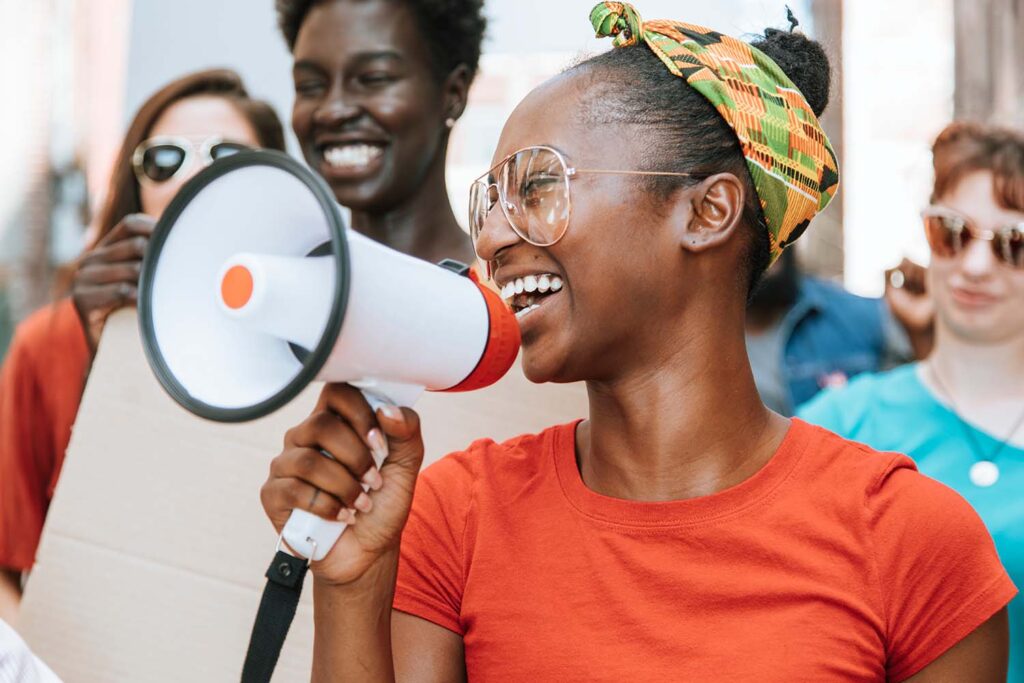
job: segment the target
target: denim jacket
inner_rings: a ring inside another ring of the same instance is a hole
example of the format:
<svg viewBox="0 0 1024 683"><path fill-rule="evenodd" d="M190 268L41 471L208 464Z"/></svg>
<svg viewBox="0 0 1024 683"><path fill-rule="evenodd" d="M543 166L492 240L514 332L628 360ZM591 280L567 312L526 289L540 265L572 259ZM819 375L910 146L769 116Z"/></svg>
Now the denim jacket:
<svg viewBox="0 0 1024 683"><path fill-rule="evenodd" d="M912 359L911 347L905 333L892 316L884 300L857 296L830 282L804 275L801 279L798 299L780 322L783 354L780 363L789 401L787 413L791 413L825 387L842 385L851 377L863 372L882 370Z"/></svg>

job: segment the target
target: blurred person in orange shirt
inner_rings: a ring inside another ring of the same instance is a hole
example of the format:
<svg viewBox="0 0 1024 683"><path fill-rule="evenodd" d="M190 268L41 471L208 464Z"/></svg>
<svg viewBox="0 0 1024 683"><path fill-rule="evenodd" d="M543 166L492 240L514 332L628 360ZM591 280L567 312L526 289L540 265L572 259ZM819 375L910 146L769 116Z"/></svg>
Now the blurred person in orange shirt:
<svg viewBox="0 0 1024 683"><path fill-rule="evenodd" d="M153 226L183 183L212 161L248 148L284 149L283 126L270 104L251 98L237 73L219 69L189 74L166 85L143 104L128 129L116 161L105 205L99 215L96 239L74 266L69 295L32 315L18 326L0 374L0 619L15 622L24 576L32 567L49 503L56 487L89 370L107 317L115 310L135 304L141 261Z"/></svg>

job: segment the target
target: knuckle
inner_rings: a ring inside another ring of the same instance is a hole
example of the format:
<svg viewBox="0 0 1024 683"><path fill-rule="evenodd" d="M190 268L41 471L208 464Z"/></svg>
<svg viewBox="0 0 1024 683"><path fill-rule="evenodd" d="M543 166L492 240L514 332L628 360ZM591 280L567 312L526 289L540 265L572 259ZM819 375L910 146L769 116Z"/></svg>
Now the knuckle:
<svg viewBox="0 0 1024 683"><path fill-rule="evenodd" d="M264 485L265 487L270 485L273 480L281 476L285 466L285 461L287 454L287 450L272 459L269 465L268 481Z"/></svg>
<svg viewBox="0 0 1024 683"><path fill-rule="evenodd" d="M333 414L323 410L319 410L309 418L310 425L318 435L330 432L332 429L336 429L340 423L338 419Z"/></svg>
<svg viewBox="0 0 1024 683"><path fill-rule="evenodd" d="M295 464L295 468L300 477L307 478L315 472L321 464L322 456L310 450L304 450L296 457Z"/></svg>

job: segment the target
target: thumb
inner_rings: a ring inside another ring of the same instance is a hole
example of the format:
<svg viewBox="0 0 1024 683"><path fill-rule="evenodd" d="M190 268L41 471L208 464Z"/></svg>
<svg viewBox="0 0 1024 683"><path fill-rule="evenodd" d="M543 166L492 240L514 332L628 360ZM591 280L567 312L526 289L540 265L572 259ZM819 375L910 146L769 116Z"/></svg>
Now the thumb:
<svg viewBox="0 0 1024 683"><path fill-rule="evenodd" d="M423 459L424 449L418 413L409 408L402 408L391 405L386 405L377 409L377 419L382 431L387 438L389 455L384 467L394 466L411 471L414 474L418 472Z"/></svg>

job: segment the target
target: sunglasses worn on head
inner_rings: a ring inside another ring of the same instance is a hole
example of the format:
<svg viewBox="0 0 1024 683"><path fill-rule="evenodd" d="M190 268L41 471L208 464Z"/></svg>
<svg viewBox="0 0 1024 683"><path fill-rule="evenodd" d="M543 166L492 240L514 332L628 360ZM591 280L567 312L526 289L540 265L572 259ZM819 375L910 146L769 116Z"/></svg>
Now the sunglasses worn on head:
<svg viewBox="0 0 1024 683"><path fill-rule="evenodd" d="M500 205L507 221L518 236L528 243L542 247L554 245L563 237L568 227L572 211L569 182L572 178L581 173L691 177L689 173L669 172L581 169L570 166L561 152L549 146L532 146L511 153L472 184L470 191L470 234L475 247L488 216L496 204Z"/></svg>
<svg viewBox="0 0 1024 683"><path fill-rule="evenodd" d="M215 136L198 141L176 136L157 136L141 142L134 151L132 162L135 174L140 182L163 183L191 169L197 158L204 167L216 160L249 149L247 145L225 140L221 137Z"/></svg>
<svg viewBox="0 0 1024 683"><path fill-rule="evenodd" d="M948 258L953 257L965 250L971 241L977 239L989 241L995 256L998 260L1015 268L1024 268L1024 222L1000 227L992 231L980 230L971 219L944 207L932 206L922 212L927 239L934 254L939 257Z"/></svg>

